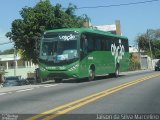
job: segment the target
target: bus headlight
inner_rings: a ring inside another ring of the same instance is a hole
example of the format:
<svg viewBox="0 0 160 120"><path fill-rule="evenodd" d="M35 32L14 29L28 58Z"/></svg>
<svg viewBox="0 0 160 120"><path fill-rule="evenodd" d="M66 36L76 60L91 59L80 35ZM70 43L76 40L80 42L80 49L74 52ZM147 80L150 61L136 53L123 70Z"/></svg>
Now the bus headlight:
<svg viewBox="0 0 160 120"><path fill-rule="evenodd" d="M42 67L40 67L40 71L45 71L46 69Z"/></svg>
<svg viewBox="0 0 160 120"><path fill-rule="evenodd" d="M71 71L72 71L78 68L79 66L79 64L77 64L73 66L68 70Z"/></svg>

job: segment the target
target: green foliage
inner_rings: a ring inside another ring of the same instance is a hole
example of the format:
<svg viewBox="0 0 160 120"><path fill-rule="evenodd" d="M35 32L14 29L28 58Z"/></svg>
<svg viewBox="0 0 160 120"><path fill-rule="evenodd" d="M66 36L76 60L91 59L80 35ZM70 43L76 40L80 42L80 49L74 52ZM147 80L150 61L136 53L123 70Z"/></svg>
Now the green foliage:
<svg viewBox="0 0 160 120"><path fill-rule="evenodd" d="M63 10L61 5L60 4L56 4L55 6L52 5L49 0L44 0L46 1L40 1L36 6L32 7L28 7L22 8L22 10L20 12L22 19L17 19L12 22L12 25L11 32L6 33L6 36L10 38L15 44L15 46L17 49L21 49L21 56L26 60L31 60L35 63L37 62L38 54L37 47L40 41L40 39L44 31L47 30L61 28L62 28L82 27L85 19L85 17L75 15L76 6L69 4L68 8L65 10Z"/></svg>
<svg viewBox="0 0 160 120"><path fill-rule="evenodd" d="M138 59L136 54L135 56L132 52L130 55L129 68L130 71L139 70L140 68L139 57Z"/></svg>
<svg viewBox="0 0 160 120"><path fill-rule="evenodd" d="M160 29L155 30L149 29L151 30L147 30L146 33L144 33L138 36L137 39L138 46L141 50L145 51L148 55L151 55L150 47L149 46L151 46L152 53L154 58L156 58L160 59ZM150 45L149 44L150 41Z"/></svg>

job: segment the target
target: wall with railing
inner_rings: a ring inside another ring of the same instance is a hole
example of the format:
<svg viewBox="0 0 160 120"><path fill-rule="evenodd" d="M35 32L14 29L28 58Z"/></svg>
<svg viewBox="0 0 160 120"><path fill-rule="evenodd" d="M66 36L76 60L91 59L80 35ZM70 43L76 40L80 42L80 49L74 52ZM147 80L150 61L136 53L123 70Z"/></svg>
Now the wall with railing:
<svg viewBox="0 0 160 120"><path fill-rule="evenodd" d="M36 68L38 67L34 66L36 67L31 67L25 68L27 67L20 67L19 65L19 67L15 69L16 68L13 68L5 70L6 74L5 72L5 76L21 76L23 78L27 78L28 73L34 73Z"/></svg>

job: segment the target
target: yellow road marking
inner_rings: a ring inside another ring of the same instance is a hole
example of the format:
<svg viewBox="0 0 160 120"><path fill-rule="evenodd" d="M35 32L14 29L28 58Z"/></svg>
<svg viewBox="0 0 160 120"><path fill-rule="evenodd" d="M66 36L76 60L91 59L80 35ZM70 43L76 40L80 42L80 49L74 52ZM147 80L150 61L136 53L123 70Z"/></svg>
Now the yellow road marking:
<svg viewBox="0 0 160 120"><path fill-rule="evenodd" d="M28 120L35 120L42 117L45 118L42 120L49 120L64 114L75 109L85 105L101 98L109 95L116 92L133 85L137 84L146 80L148 80L155 77L160 76L160 74L156 74L158 75L153 75L145 77L140 79L125 83L116 87L111 88L98 93L94 94L91 95L75 101L69 103L55 108L42 113L27 119ZM49 116L47 115L52 114Z"/></svg>

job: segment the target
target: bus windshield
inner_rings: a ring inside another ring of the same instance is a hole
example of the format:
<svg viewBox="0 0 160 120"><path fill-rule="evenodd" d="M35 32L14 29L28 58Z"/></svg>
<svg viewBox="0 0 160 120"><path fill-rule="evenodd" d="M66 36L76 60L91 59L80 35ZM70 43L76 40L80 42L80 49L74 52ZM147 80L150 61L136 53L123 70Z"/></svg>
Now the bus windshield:
<svg viewBox="0 0 160 120"><path fill-rule="evenodd" d="M79 38L79 34L75 32L61 32L57 33L47 33L45 34L43 39L42 40L40 52L40 59L44 61L46 62L44 63L50 63L55 65L64 64L62 63L67 64L67 63L75 60L78 59L77 45L77 41Z"/></svg>

